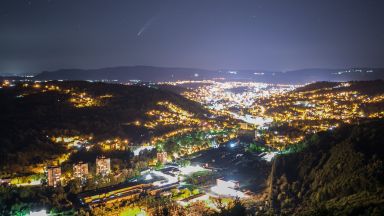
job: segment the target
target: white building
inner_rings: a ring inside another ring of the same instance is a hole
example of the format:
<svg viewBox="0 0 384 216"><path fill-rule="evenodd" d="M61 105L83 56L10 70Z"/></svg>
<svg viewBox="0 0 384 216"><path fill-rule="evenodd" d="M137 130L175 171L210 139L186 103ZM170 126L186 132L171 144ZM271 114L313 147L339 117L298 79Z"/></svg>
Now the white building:
<svg viewBox="0 0 384 216"><path fill-rule="evenodd" d="M110 158L106 158L103 156L96 158L96 174L104 176L109 174L110 172Z"/></svg>
<svg viewBox="0 0 384 216"><path fill-rule="evenodd" d="M243 198L248 196L244 194L244 193L236 189L240 188L239 187L239 183L238 181L230 180L226 180L222 178L221 179L217 179L217 185L213 186L211 189L211 191L220 196L225 196L236 197Z"/></svg>
<svg viewBox="0 0 384 216"><path fill-rule="evenodd" d="M224 178L220 178L216 180L217 186L222 187L230 188L234 189L239 188L239 183L238 181L230 180L225 180Z"/></svg>

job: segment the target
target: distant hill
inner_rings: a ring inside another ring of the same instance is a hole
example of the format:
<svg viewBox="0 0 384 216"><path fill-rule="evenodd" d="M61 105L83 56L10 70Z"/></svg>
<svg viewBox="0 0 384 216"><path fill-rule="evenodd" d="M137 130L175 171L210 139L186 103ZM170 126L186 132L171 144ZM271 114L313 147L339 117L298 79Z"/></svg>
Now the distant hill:
<svg viewBox="0 0 384 216"><path fill-rule="evenodd" d="M381 215L384 210L384 120L379 120L372 122L345 126L333 131L328 131L313 135L304 142L305 148L299 152L280 156L275 159L272 170L273 183L271 193L272 204L275 209L280 209L280 213L290 215L294 214L301 215Z"/></svg>
<svg viewBox="0 0 384 216"><path fill-rule="evenodd" d="M282 72L278 71L252 70L208 70L188 68L172 68L144 66L127 66L125 67L116 67L86 70L80 69L66 69L48 72L46 71L36 75L34 79L39 80L116 80L119 82L127 82L130 80L140 80L146 82L173 81L178 80L187 80L222 79L234 81L252 81L274 83L291 83L300 84L317 81L338 81L365 80L384 79L384 69L361 68L349 69L309 69L286 71Z"/></svg>
<svg viewBox="0 0 384 216"><path fill-rule="evenodd" d="M352 81L345 85L339 82L317 82L309 84L299 88L295 89L295 92L304 92L315 91L320 93L329 91L336 92L356 91L362 94L365 94L370 96L379 95L384 93L384 80L372 80L370 81Z"/></svg>
<svg viewBox="0 0 384 216"><path fill-rule="evenodd" d="M67 69L50 72L43 72L37 75L34 79L43 80L117 80L121 82L126 82L132 80L140 80L146 82L154 81L155 82L161 81L178 80L183 80L198 79L211 78L215 75L214 71L202 70L203 69L181 68L168 68L162 67L140 66L134 66L130 67L117 67L97 69L88 70L74 69Z"/></svg>

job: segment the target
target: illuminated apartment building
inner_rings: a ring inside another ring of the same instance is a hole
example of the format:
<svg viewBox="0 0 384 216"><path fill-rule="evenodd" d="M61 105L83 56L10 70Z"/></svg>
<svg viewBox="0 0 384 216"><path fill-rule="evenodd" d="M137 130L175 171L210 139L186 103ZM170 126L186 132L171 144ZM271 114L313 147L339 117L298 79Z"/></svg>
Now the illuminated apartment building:
<svg viewBox="0 0 384 216"><path fill-rule="evenodd" d="M96 158L96 174L104 176L110 173L110 158L106 158L103 156Z"/></svg>
<svg viewBox="0 0 384 216"><path fill-rule="evenodd" d="M160 161L158 162L163 163L167 162L167 152L158 152L157 155L157 161Z"/></svg>
<svg viewBox="0 0 384 216"><path fill-rule="evenodd" d="M60 184L61 172L61 168L56 166L52 166L47 168L48 174L47 172L48 180L48 186L52 186L55 187Z"/></svg>
<svg viewBox="0 0 384 216"><path fill-rule="evenodd" d="M73 177L76 178L86 178L86 177L88 174L88 164L86 163L80 162L78 163L73 165Z"/></svg>

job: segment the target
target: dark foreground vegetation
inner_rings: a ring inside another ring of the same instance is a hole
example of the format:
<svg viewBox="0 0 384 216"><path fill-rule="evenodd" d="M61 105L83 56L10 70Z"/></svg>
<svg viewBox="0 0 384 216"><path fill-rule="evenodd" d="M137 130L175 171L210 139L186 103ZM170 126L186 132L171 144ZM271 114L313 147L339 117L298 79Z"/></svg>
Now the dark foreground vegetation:
<svg viewBox="0 0 384 216"><path fill-rule="evenodd" d="M384 120L345 126L333 131L329 131L316 134L305 141L305 147L302 151L278 157L273 164L272 173L273 184L271 190L272 207L282 214L313 215L383 215L384 209Z"/></svg>

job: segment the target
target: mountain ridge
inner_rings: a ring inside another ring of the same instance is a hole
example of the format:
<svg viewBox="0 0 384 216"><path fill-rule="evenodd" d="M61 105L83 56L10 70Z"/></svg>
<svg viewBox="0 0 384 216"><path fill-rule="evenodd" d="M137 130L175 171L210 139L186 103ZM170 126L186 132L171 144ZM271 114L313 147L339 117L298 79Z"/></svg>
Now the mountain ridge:
<svg viewBox="0 0 384 216"><path fill-rule="evenodd" d="M54 71L44 71L36 75L33 79L38 80L90 80L128 82L131 80L139 80L145 82L158 82L184 80L201 80L212 79L232 81L249 81L273 83L301 84L318 81L336 81L367 80L384 79L384 68L356 68L342 69L312 68L296 70L284 71L254 70L233 70L229 69L213 70L209 70L194 68L170 67L161 67L137 65L138 66L125 66L111 67L96 69L62 69Z"/></svg>

